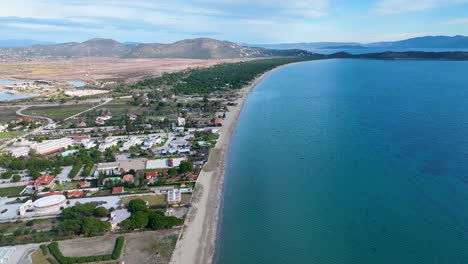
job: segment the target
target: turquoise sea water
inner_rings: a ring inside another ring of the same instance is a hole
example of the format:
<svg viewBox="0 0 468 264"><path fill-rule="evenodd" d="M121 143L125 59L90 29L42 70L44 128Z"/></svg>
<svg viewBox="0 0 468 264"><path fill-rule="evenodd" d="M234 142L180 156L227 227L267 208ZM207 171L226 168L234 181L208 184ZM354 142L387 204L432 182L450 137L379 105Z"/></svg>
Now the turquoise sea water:
<svg viewBox="0 0 468 264"><path fill-rule="evenodd" d="M217 264L248 263L377 264L432 264L468 264L468 62L431 61L327 60L295 64L278 69L262 82L249 97L242 112L230 145L221 213L218 247L215 260Z"/></svg>

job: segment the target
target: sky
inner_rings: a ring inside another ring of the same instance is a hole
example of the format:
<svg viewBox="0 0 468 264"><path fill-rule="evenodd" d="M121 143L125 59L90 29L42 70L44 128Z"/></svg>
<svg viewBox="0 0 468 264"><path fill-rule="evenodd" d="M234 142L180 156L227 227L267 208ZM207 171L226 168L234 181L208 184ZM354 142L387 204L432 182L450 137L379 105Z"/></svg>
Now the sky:
<svg viewBox="0 0 468 264"><path fill-rule="evenodd" d="M137 42L168 43L183 39L191 38L206 37L242 43L282 43L331 41L362 42L389 41L427 35L468 35L468 0L265 0L129 0L0 0L0 39L29 39L56 42L83 41L95 37Z"/></svg>

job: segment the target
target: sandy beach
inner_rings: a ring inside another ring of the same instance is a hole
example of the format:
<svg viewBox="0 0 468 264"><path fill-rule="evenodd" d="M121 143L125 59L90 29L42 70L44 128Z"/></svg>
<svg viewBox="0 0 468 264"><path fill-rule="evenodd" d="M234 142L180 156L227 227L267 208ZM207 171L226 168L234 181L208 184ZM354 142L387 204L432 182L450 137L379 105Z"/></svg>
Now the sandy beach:
<svg viewBox="0 0 468 264"><path fill-rule="evenodd" d="M192 206L188 212L184 227L182 231L171 259L170 263L177 264L207 264L212 263L216 245L216 238L221 198L223 187L226 159L231 137L244 104L248 95L256 86L260 82L271 73L274 69L257 78L254 82L240 91L241 95L237 102L237 106L230 107L223 124L220 136L215 147L212 151L207 162L203 168L199 176L192 200Z"/></svg>

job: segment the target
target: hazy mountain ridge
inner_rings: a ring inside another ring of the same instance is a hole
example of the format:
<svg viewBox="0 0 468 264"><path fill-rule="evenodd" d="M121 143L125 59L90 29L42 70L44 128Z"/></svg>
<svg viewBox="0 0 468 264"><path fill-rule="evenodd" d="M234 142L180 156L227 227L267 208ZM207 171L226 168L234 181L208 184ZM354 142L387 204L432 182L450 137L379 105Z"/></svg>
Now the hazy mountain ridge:
<svg viewBox="0 0 468 264"><path fill-rule="evenodd" d="M335 42L322 42L300 43L272 44L245 44L254 47L258 47L280 49L289 49L293 48L311 51L319 49L355 49L374 48L378 49L391 48L397 49L412 48L416 49L419 48L443 48L447 49L454 48L452 49L459 48L468 49L468 37L456 35L458 36L428 36L412 38L398 41L391 41L368 43L367 44L363 43Z"/></svg>
<svg viewBox="0 0 468 264"><path fill-rule="evenodd" d="M100 57L116 57L139 58L182 58L205 59L238 58L249 57L288 56L302 56L311 55L307 52L302 50L280 51L261 48L243 47L235 43L206 38L188 39L169 44L151 43L134 43L126 44L110 39L95 38L80 43L74 42L46 45L35 45L27 47L5 48L0 48L0 58L6 59L11 58L32 58L37 57L41 58Z"/></svg>

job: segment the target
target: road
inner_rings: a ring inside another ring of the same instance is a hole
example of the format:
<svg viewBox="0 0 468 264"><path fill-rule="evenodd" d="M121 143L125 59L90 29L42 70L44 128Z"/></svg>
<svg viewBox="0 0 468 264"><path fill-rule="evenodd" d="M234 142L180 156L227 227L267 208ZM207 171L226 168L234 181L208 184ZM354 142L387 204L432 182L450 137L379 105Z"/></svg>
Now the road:
<svg viewBox="0 0 468 264"><path fill-rule="evenodd" d="M76 105L76 103L68 103L66 104L46 104L24 105L18 105L10 106L12 105L4 106L0 106L1 107L21 107L15 113L20 116L38 119L42 119L47 121L48 123L46 126L49 126L57 124L54 120L48 117L40 116L28 115L21 112L31 107L50 106L57 106ZM31 131L20 137L14 138L8 141L1 145L0 146L0 150L7 146L15 142L20 139L25 138L30 135L43 130L45 126L41 126ZM107 104L113 100L112 98L106 98L103 103L101 98L99 100L100 104L94 106L88 109L66 118L64 120L68 120L76 117L82 114L100 107ZM86 101L88 103L92 101Z"/></svg>

